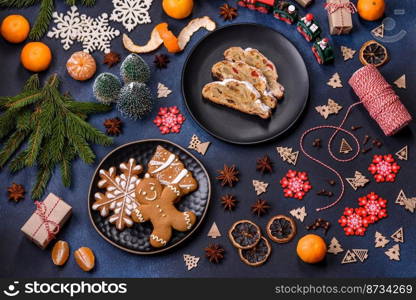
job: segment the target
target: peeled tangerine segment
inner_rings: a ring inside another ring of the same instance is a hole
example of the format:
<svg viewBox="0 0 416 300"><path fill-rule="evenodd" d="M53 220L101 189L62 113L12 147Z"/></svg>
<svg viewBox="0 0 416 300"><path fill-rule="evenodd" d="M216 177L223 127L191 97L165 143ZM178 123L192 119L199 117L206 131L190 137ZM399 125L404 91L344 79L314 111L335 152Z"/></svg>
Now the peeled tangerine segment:
<svg viewBox="0 0 416 300"><path fill-rule="evenodd" d="M148 53L153 51L160 47L163 43L163 39L160 36L158 31L155 26L151 34L150 40L146 43L148 44L142 46L134 44L134 42L130 39L128 35L124 34L123 35L123 43L125 48L131 52L136 53Z"/></svg>
<svg viewBox="0 0 416 300"><path fill-rule="evenodd" d="M216 27L216 23L211 19L209 17L205 16L206 17L196 18L194 19L189 22L188 25L183 28L178 37L178 41L180 49L183 50L186 46L187 44L190 40L191 36L201 28L205 28L209 31L213 31Z"/></svg>

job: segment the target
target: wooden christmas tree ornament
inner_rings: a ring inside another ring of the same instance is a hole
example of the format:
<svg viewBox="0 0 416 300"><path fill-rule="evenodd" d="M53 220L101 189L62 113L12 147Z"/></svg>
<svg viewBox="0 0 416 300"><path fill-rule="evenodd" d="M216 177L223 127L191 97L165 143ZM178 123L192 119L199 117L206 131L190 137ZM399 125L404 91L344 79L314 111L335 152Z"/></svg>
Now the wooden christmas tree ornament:
<svg viewBox="0 0 416 300"><path fill-rule="evenodd" d="M394 81L394 83L397 87L402 89L406 89L406 76L404 73L403 75L398 78L398 79Z"/></svg>
<svg viewBox="0 0 416 300"><path fill-rule="evenodd" d="M299 152L300 151L293 152L293 149L288 147L277 147L276 149L283 161L293 165L296 165L297 160Z"/></svg>
<svg viewBox="0 0 416 300"><path fill-rule="evenodd" d="M353 252L360 261L360 262L364 262L368 257L368 249L352 249Z"/></svg>
<svg viewBox="0 0 416 300"><path fill-rule="evenodd" d="M345 46L341 46L341 52L343 56L344 60L345 61L346 61L353 58L355 53L356 53L356 50L354 50Z"/></svg>
<svg viewBox="0 0 416 300"><path fill-rule="evenodd" d="M346 178L346 180L351 186L354 190L357 190L359 186L360 187L364 187L370 180L365 177L361 172L357 171L356 171L353 178Z"/></svg>
<svg viewBox="0 0 416 300"><path fill-rule="evenodd" d="M218 237L221 237L221 234L215 222L214 222L211 227L208 233L208 236L214 239Z"/></svg>
<svg viewBox="0 0 416 300"><path fill-rule="evenodd" d="M266 192L267 191L268 183L257 180L253 180L252 183L257 195L259 195Z"/></svg>
<svg viewBox="0 0 416 300"><path fill-rule="evenodd" d="M335 73L329 80L327 83L327 85L335 89L336 88L341 88L343 87L341 79L339 74L337 73Z"/></svg>
<svg viewBox="0 0 416 300"><path fill-rule="evenodd" d="M353 150L352 148L347 141L343 138L342 139L339 152L343 154L347 154L351 152Z"/></svg>
<svg viewBox="0 0 416 300"><path fill-rule="evenodd" d="M330 246L329 244L327 252L332 254L336 255L344 251L341 245L338 240L334 237L331 239Z"/></svg>
<svg viewBox="0 0 416 300"><path fill-rule="evenodd" d="M382 248L386 246L389 242L389 240L379 232L377 231L376 230L375 237L375 248Z"/></svg>
<svg viewBox="0 0 416 300"><path fill-rule="evenodd" d="M194 255L184 254L183 257L184 261L188 271L190 271L192 269L197 267L200 259L200 257L192 256Z"/></svg>
<svg viewBox="0 0 416 300"><path fill-rule="evenodd" d="M395 155L399 158L397 159L404 160L408 160L408 147L407 145L405 146L395 153Z"/></svg>
<svg viewBox="0 0 416 300"><path fill-rule="evenodd" d="M404 243L404 236L403 227L400 228L395 232L391 235L391 238L397 243Z"/></svg>
<svg viewBox="0 0 416 300"><path fill-rule="evenodd" d="M400 261L400 248L399 244L396 244L385 252L385 253L389 258L391 260Z"/></svg>
<svg viewBox="0 0 416 300"><path fill-rule="evenodd" d="M381 24L381 25L377 27L372 30L371 31L371 32L375 38L376 37L383 38L384 36L384 24Z"/></svg>
<svg viewBox="0 0 416 300"><path fill-rule="evenodd" d="M341 262L341 264L346 264L353 263L357 262L357 260L356 256L352 251L348 250L347 251L344 257Z"/></svg>
<svg viewBox="0 0 416 300"><path fill-rule="evenodd" d="M306 210L304 205L303 207L295 208L297 209L292 209L290 212L291 215L302 222L304 221L304 219L307 215Z"/></svg>

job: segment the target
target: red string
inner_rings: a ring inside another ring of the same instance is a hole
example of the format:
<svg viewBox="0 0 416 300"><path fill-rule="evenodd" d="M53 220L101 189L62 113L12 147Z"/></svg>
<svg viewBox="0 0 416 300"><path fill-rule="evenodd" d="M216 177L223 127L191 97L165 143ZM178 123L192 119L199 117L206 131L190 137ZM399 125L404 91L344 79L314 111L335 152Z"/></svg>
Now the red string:
<svg viewBox="0 0 416 300"><path fill-rule="evenodd" d="M55 222L49 219L50 214L51 214L56 207L60 200L58 199L54 206L53 206L48 214L46 214L47 210L46 206L43 202L35 201L36 209L35 213L41 218L42 222L32 235L32 239L34 237L42 226L45 226L48 236L48 240L52 240L59 231L60 229L60 225ZM51 230L50 225L54 226L53 230Z"/></svg>
<svg viewBox="0 0 416 300"><path fill-rule="evenodd" d="M354 4L354 3L348 1L348 2L341 3L341 1L341 0L339 0L340 2L338 3L326 3L325 2L324 7L328 12L330 14L331 14L335 12L339 9L346 9L351 13L353 14L354 13L357 11L356 7Z"/></svg>
<svg viewBox="0 0 416 300"><path fill-rule="evenodd" d="M321 211L332 207L336 205L342 198L344 194L345 190L345 185L342 177L339 172L327 164L307 153L303 145L305 137L310 133L317 130L324 129L336 129L332 135L329 140L328 145L328 151L331 157L335 160L339 162L349 162L355 159L359 155L360 151L360 144L358 140L353 133L347 130L342 128L344 124L350 113L351 109L359 104L362 104L362 102L357 102L351 105L350 105L344 117L339 126L325 125L317 126L309 129L303 133L300 139L300 148L303 154L310 159L315 162L319 164L333 172L338 178L341 184L341 191L339 195L336 200L332 203L326 206L316 209L317 211ZM352 157L345 159L341 159L335 156L331 148L333 140L339 131L341 131L351 136L357 145L357 149L355 153Z"/></svg>

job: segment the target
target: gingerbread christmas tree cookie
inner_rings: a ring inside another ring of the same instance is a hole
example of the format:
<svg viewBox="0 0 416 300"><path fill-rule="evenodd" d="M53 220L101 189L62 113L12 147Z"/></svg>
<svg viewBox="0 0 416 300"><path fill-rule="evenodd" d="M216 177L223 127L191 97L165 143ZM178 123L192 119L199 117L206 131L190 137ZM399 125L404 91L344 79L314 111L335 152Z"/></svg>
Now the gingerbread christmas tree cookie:
<svg viewBox="0 0 416 300"><path fill-rule="evenodd" d="M170 152L161 146L157 146L155 153L148 164L148 172L150 176L158 179L164 186L171 184L177 184L181 190L182 195L190 194L189 193L196 190L198 186L197 182L190 171L186 169L184 165L180 160L178 156Z"/></svg>

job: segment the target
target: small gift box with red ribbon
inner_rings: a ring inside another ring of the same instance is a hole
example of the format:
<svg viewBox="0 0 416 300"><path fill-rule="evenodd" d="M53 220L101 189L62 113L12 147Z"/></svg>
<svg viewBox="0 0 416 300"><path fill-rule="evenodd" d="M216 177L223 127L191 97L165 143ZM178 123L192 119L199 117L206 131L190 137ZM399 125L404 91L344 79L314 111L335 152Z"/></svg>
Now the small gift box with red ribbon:
<svg viewBox="0 0 416 300"><path fill-rule="evenodd" d="M326 0L325 9L327 10L330 30L330 34L333 35L349 34L353 27L352 20L352 14L356 12L356 7L351 1L347 0Z"/></svg>
<svg viewBox="0 0 416 300"><path fill-rule="evenodd" d="M42 202L35 201L36 210L23 226L21 230L26 236L42 249L45 249L51 240L57 235L64 224L68 219L72 212L72 207L70 206L54 194L50 193Z"/></svg>

